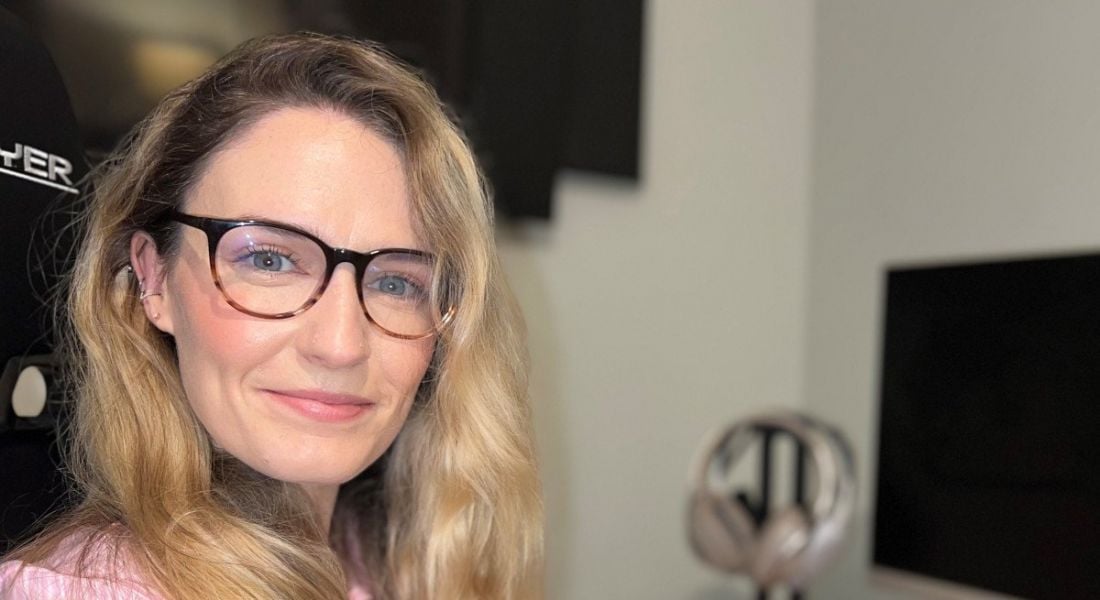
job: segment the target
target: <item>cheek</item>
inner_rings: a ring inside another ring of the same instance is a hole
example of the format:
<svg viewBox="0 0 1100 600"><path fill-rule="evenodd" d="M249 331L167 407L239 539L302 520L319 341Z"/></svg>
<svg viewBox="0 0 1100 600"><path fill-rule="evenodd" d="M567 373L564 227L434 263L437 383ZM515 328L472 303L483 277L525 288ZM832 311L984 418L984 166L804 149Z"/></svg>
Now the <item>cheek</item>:
<svg viewBox="0 0 1100 600"><path fill-rule="evenodd" d="M225 318L220 314L197 310L185 316L176 335L177 347L181 370L192 369L210 374L242 372L262 361L273 352L274 347L284 345L282 341L284 334L276 327L260 327L243 319Z"/></svg>
<svg viewBox="0 0 1100 600"><path fill-rule="evenodd" d="M184 300L174 316L177 324L175 335L181 366L185 363L199 365L218 370L231 370L244 366L264 353L264 349L276 342L282 334L279 327L273 327L267 323L257 323L226 305L195 295Z"/></svg>
<svg viewBox="0 0 1100 600"><path fill-rule="evenodd" d="M232 402L239 393L239 383L248 372L261 365L286 344L287 329L279 323L257 322L222 302L217 289L208 289L196 278L207 273L191 274L182 271L173 280L175 292L172 315L181 380L189 403L209 432L218 438L217 424L230 422L223 416L231 410Z"/></svg>
<svg viewBox="0 0 1100 600"><path fill-rule="evenodd" d="M261 321L243 314L228 305L214 285L208 270L197 268L194 263L206 264L206 256L196 256L174 270L170 279L170 285L173 293L172 316L174 327L173 335L176 339L181 361L196 362L207 362L231 368L241 361L248 361L251 354L263 354L264 349L287 336L287 323Z"/></svg>
<svg viewBox="0 0 1100 600"><path fill-rule="evenodd" d="M406 341L393 339L380 334L379 340L371 344L371 354L368 360L368 370L371 362L385 372L387 381L393 387L411 400L425 377L433 355L434 345L431 340Z"/></svg>

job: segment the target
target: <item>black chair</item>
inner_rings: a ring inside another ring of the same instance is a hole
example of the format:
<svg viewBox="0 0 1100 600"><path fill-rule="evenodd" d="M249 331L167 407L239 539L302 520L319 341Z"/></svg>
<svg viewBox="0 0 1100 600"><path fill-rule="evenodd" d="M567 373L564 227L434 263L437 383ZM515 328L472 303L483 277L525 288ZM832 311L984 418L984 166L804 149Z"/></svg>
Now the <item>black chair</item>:
<svg viewBox="0 0 1100 600"><path fill-rule="evenodd" d="M0 453L0 554L31 531L50 510L60 508L68 497L66 483L59 467L57 447L64 419L53 378L49 314L45 299L61 271L71 243L63 227L80 195L78 187L87 170L76 122L64 84L46 48L21 20L0 6L0 102L0 311ZM27 391L51 397L41 415L26 412ZM18 381L22 400L13 404L13 391ZM47 383L44 395L40 384Z"/></svg>

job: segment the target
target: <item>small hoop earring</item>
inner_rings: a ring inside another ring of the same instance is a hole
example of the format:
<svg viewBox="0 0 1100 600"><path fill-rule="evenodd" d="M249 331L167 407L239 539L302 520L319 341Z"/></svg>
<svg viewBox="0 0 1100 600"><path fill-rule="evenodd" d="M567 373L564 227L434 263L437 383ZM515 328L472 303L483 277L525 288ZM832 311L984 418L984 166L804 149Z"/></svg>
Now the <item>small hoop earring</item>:
<svg viewBox="0 0 1100 600"><path fill-rule="evenodd" d="M160 293L147 292L145 289L143 280L139 280L139 301L143 302L148 298L154 296L162 296L162 294ZM159 317L159 313L157 316Z"/></svg>

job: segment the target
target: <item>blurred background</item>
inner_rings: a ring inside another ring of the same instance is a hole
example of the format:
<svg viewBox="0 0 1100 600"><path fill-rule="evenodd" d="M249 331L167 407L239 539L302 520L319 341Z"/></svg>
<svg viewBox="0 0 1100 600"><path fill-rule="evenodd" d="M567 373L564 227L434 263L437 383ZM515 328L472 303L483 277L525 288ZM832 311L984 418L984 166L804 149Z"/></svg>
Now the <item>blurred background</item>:
<svg viewBox="0 0 1100 600"><path fill-rule="evenodd" d="M642 0L526 1L521 11L505 0L249 0L173 2L169 0L3 0L0 4L26 21L47 44L68 87L87 150L94 158L105 155L166 92L202 73L210 64L245 40L268 33L307 30L374 40L418 69L435 86L473 140L481 161L493 180L499 212L513 218L549 218L554 175L562 168L579 168L627 178L638 176L639 103Z"/></svg>
<svg viewBox="0 0 1100 600"><path fill-rule="evenodd" d="M1020 0L649 0L599 18L625 24L619 42L637 50L614 69L639 88L602 116L635 112L606 133L613 141L637 136L614 167L569 162L557 154L541 180L550 202L530 214L504 209L498 232L506 268L527 315L533 367L532 387L548 516L548 598L681 598L695 600L753 597L748 583L709 571L693 559L683 532L689 461L705 432L765 406L806 409L838 425L853 441L862 486L852 543L840 564L809 589L810 598L948 597L948 593L883 581L870 566L886 269L894 265L1097 251L1100 215L1100 76L1092 65L1100 54L1100 4L1087 0L1028 1ZM287 27L286 16L308 20L312 2L288 12L251 10L263 2L223 3L242 7L236 17L211 20L204 11L222 3L138 3L115 0L94 3L114 19L136 18L158 4L156 22L206 31L206 50L185 45L130 46L134 68L167 56L181 74L193 74L242 37ZM108 95L109 110L76 102L78 118L110 113L133 119L145 109ZM42 29L45 40L78 39L89 17L75 16ZM87 82L63 69L74 95L84 87L132 89L134 79ZM151 75L141 78L145 97L154 98L176 83ZM0 2L33 20L48 2ZM460 104L477 105L469 89L444 88ZM56 46L54 54L112 51ZM473 135L490 126L472 111ZM111 139L88 131L89 141Z"/></svg>

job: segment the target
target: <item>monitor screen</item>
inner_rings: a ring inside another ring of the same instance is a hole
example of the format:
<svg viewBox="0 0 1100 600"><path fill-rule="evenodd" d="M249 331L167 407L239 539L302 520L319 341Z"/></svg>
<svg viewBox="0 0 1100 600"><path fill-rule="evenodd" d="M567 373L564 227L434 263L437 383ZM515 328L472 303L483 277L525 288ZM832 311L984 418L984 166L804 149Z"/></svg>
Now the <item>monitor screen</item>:
<svg viewBox="0 0 1100 600"><path fill-rule="evenodd" d="M1100 254L891 270L887 274L886 312L881 381L880 428L873 558L876 565L1026 598L1100 598Z"/></svg>

